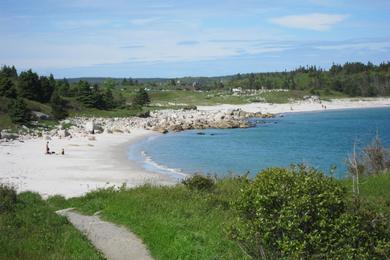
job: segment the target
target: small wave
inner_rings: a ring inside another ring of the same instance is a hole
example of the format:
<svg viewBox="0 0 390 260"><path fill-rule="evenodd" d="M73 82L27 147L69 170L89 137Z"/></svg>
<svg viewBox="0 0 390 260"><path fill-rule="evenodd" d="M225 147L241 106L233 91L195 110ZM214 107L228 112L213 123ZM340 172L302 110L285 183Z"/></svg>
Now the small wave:
<svg viewBox="0 0 390 260"><path fill-rule="evenodd" d="M172 175L177 178L179 179L183 179L189 175L185 173L180 169L170 168L162 164L160 164L154 161L151 156L146 153L146 152L142 150L141 153L143 159L144 167L153 171L156 172Z"/></svg>

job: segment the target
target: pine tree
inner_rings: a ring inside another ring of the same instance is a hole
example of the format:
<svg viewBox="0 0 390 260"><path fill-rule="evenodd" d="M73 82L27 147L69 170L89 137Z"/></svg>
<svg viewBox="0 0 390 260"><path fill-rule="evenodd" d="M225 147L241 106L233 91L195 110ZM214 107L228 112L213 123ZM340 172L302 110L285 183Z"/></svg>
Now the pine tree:
<svg viewBox="0 0 390 260"><path fill-rule="evenodd" d="M54 91L51 97L50 102L52 110L52 114L54 118L60 120L60 119L64 119L68 114L66 110L66 101L59 96L58 91Z"/></svg>
<svg viewBox="0 0 390 260"><path fill-rule="evenodd" d="M13 123L15 123L20 124L29 122L30 118L30 112L27 107L26 104L22 98L18 98L15 100L13 100L9 106L8 113L9 111L9 115Z"/></svg>
<svg viewBox="0 0 390 260"><path fill-rule="evenodd" d="M2 96L10 98L16 98L16 90L13 82L8 77L0 76L0 96Z"/></svg>
<svg viewBox="0 0 390 260"><path fill-rule="evenodd" d="M139 90L134 97L133 102L133 106L139 106L141 107L150 103L150 99L148 94L144 88L140 88Z"/></svg>

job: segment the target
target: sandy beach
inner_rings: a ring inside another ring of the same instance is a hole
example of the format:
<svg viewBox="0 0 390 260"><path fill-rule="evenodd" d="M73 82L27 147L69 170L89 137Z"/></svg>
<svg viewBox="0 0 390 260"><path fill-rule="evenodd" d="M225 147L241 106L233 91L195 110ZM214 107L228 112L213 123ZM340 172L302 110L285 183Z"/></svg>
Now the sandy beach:
<svg viewBox="0 0 390 260"><path fill-rule="evenodd" d="M324 110L347 109L362 108L366 108L385 107L390 106L390 98L349 98L347 99L337 99L329 101L314 102L308 101L301 101L283 104L261 103L254 103L239 105L232 105L226 104L215 106L198 106L199 110L207 111L222 110L234 109L239 108L245 111L250 112L275 113L298 112L322 111Z"/></svg>
<svg viewBox="0 0 390 260"><path fill-rule="evenodd" d="M57 153L50 155L45 154L45 147L46 141L42 139L32 139L22 142L2 143L0 147L0 182L14 185L18 191L37 191L44 197L58 194L67 197L80 196L91 190L115 185L119 186L125 183L129 187L135 186L146 183L159 184L170 184L175 181L166 176L146 171L135 163L127 159L127 150L130 145L140 139L156 133L147 130L135 129L129 134L105 134L95 135L96 140L91 141L84 137L76 137L69 139L60 139L54 138L48 142L51 150ZM63 147L66 155L58 155Z"/></svg>
<svg viewBox="0 0 390 260"><path fill-rule="evenodd" d="M32 191L39 192L44 198L57 194L67 197L81 196L89 191L110 186L121 186L124 182L129 188L146 183L161 185L172 184L177 181L174 177L148 171L144 169L135 162L130 161L127 157L127 150L131 144L145 137L159 134L150 130L132 129L130 133L98 134L94 136L96 140L90 140L85 137L62 138L54 137L49 142L50 149L57 153L52 155L45 154L45 145L46 141L42 138L34 139L29 139L23 142L17 141L0 143L0 182L14 185L18 191ZM324 105L328 110L337 109L383 107L390 106L390 98L381 98L373 99L366 98L362 99L343 99L331 101L324 101L320 103L304 101L287 104L276 104L258 103L239 105L199 106L199 110L207 111L226 110L236 108L249 112L278 113L325 110ZM63 147L65 151L65 155L58 154Z"/></svg>

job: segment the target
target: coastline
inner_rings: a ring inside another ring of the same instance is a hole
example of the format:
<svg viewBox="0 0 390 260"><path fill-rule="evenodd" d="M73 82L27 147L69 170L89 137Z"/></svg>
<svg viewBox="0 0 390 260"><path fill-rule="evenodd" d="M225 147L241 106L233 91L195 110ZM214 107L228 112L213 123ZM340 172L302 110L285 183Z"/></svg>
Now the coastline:
<svg viewBox="0 0 390 260"><path fill-rule="evenodd" d="M247 112L257 112L277 114L281 113L296 112L310 112L330 110L351 109L367 108L371 108L390 107L390 97L384 98L355 98L335 99L328 101L315 102L308 100L294 102L281 104L263 103L252 103L239 105L235 105L225 104L213 106L198 106L198 109L202 111L217 111L215 110L225 111L231 109L240 109ZM322 105L326 106L325 110Z"/></svg>
<svg viewBox="0 0 390 260"><path fill-rule="evenodd" d="M177 177L145 169L140 162L129 160L127 152L130 146L152 135L160 135L156 131L134 128L130 128L130 133L104 133L92 135L81 135L69 138L52 137L49 144L50 148L58 153L61 149L65 148L65 155L44 155L45 138L28 139L23 141L1 142L0 147L0 183L4 183L14 185L18 192L25 191L32 191L40 193L44 198L55 195L61 195L67 198L81 196L90 191L111 186L120 186L125 183L129 187L133 187L148 183L156 185L171 185L177 183ZM344 99L329 101L324 101L320 103L304 101L285 104L256 103L241 105L198 106L199 111L225 111L231 109L241 109L248 112L275 113L320 111L324 110L320 105L327 105L327 110L340 109L390 107L390 98L365 98L363 99Z"/></svg>
<svg viewBox="0 0 390 260"><path fill-rule="evenodd" d="M55 195L61 195L67 198L81 196L90 191L111 186L120 186L125 183L129 188L147 183L154 184L169 185L175 183L172 178L142 169L136 162L128 160L126 150L133 143L143 138L156 133L142 129L133 129L130 134L104 134L96 135L96 140L92 141L83 137L76 137L69 139L59 139L53 138L49 143L51 150L56 151L65 148L65 155L54 154L50 155L44 154L45 141L41 139L31 139L24 142L2 143L0 147L0 163L3 167L0 171L0 182L13 185L18 192L27 191L39 192L44 198Z"/></svg>

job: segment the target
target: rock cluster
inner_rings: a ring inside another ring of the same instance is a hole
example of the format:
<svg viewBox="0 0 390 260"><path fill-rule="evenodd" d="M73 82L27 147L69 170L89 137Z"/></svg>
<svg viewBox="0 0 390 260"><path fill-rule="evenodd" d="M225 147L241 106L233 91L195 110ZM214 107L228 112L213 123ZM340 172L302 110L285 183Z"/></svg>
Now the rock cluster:
<svg viewBox="0 0 390 260"><path fill-rule="evenodd" d="M132 128L142 128L163 133L171 132L175 132L192 129L219 128L246 128L251 126L247 119L257 117L269 117L272 115L257 113L250 113L239 109L234 110L209 112L194 110L164 110L151 112L149 117L145 118L134 117L120 118L75 118L71 119L71 123L79 129L83 129L89 133L96 133L105 132L109 133L114 132L128 132Z"/></svg>
<svg viewBox="0 0 390 260"><path fill-rule="evenodd" d="M107 133L129 133L132 128L141 128L161 132L159 133L175 132L192 129L221 128L246 128L251 126L248 120L250 118L264 118L273 117L272 114L251 113L238 109L234 109L226 111L210 111L188 110L163 110L151 112L147 118L136 117L114 118L90 118L80 117L70 118L62 121L58 127L51 130L24 129L24 132L17 135L3 130L0 135L0 139L5 140L11 140L16 139L20 140L38 137L42 137L46 140L50 140L54 136L61 138L72 138L72 136L88 136L92 134ZM63 128L67 125L67 129Z"/></svg>

